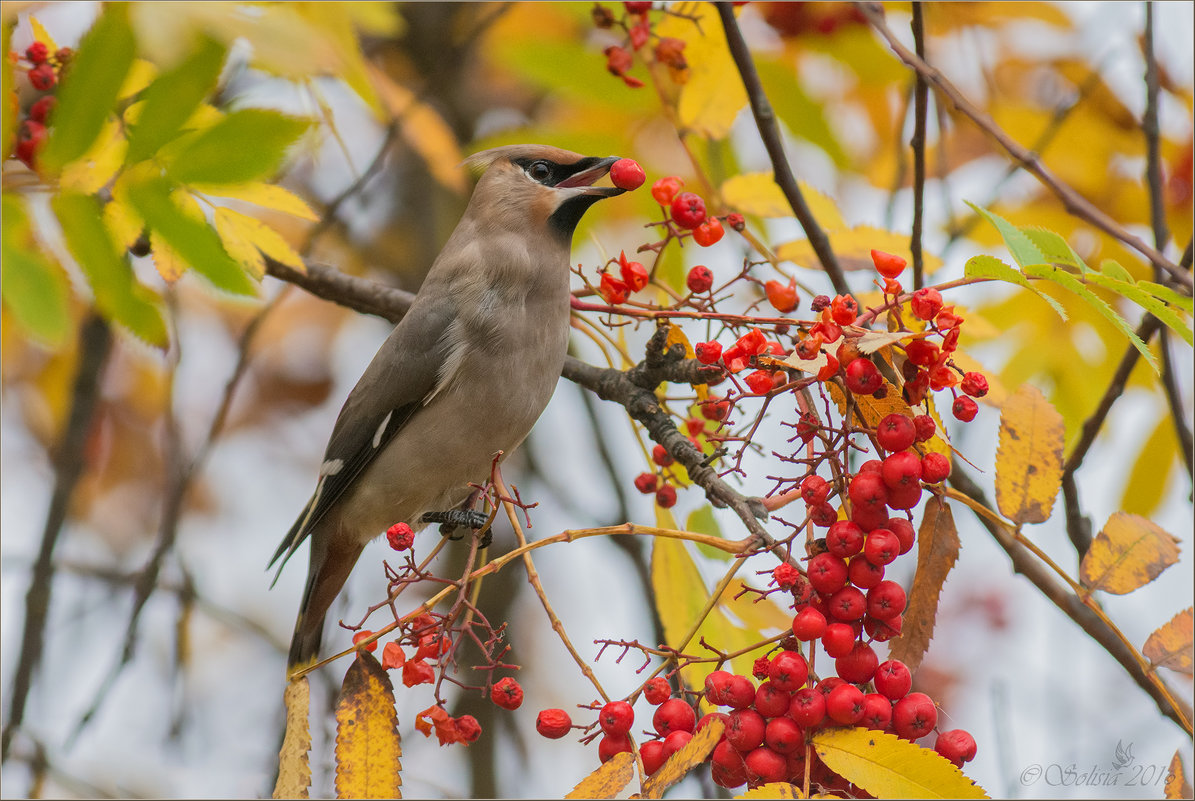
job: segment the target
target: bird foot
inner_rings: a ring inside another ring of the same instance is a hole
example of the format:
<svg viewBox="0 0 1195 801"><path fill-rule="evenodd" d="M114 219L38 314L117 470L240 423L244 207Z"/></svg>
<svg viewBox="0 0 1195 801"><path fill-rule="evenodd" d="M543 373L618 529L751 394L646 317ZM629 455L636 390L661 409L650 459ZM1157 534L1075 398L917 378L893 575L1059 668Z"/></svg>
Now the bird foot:
<svg viewBox="0 0 1195 801"><path fill-rule="evenodd" d="M463 537L463 533L457 533L459 528L466 527L476 531L482 529L488 520L488 515L475 510L467 509L453 509L439 512L428 512L423 515L422 521L426 523L440 523L440 534L456 541ZM488 547L492 538L491 532L487 529L480 543L480 548Z"/></svg>

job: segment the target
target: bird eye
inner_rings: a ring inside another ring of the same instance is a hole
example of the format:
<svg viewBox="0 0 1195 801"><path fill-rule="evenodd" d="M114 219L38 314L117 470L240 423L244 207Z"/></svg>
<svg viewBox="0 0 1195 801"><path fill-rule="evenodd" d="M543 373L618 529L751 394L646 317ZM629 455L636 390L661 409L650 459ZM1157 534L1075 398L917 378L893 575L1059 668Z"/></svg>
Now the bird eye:
<svg viewBox="0 0 1195 801"><path fill-rule="evenodd" d="M551 176L552 171L549 165L543 161L535 161L527 169L529 176L533 179L541 183L546 181Z"/></svg>

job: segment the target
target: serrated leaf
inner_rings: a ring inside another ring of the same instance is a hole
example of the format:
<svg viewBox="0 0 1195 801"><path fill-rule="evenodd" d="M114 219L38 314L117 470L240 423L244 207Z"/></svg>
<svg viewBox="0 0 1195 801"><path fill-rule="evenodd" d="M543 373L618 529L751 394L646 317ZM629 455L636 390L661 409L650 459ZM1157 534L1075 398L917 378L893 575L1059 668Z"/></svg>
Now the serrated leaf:
<svg viewBox="0 0 1195 801"><path fill-rule="evenodd" d="M890 658L900 660L915 672L928 649L933 633L941 590L948 575L957 560L961 545L950 507L936 496L931 496L926 502L917 538L918 553L916 571L903 618L902 634L889 643Z"/></svg>
<svg viewBox="0 0 1195 801"><path fill-rule="evenodd" d="M69 74L58 89L54 121L43 149L39 155L39 167L50 174L57 173L62 167L87 153L99 135L104 123L114 108L118 93L132 64L136 47L132 31L128 23L127 8L120 4L106 5L94 25L84 36L72 60Z"/></svg>
<svg viewBox="0 0 1195 801"><path fill-rule="evenodd" d="M281 186L260 182L220 185L191 184L188 189L203 195L233 199L294 216L311 221L318 221L319 217L303 199Z"/></svg>
<svg viewBox="0 0 1195 801"><path fill-rule="evenodd" d="M295 681L289 682L284 693L284 702L286 717L284 740L279 755L279 771L272 797L276 799L289 798L307 798L311 780L309 757L311 742L309 723L310 692L308 679L303 677Z"/></svg>
<svg viewBox="0 0 1195 801"><path fill-rule="evenodd" d="M995 488L998 508L1005 517L1017 524L1040 523L1048 519L1061 484L1065 430L1063 418L1038 389L1025 383L1003 404L996 462Z"/></svg>
<svg viewBox="0 0 1195 801"><path fill-rule="evenodd" d="M1146 518L1118 511L1112 515L1103 529L1093 541L1080 565L1080 580L1085 587L1120 595L1126 594L1152 581L1179 558L1179 540Z"/></svg>
<svg viewBox="0 0 1195 801"><path fill-rule="evenodd" d="M720 192L723 202L730 207L742 213L771 218L787 218L793 216L793 210L770 172L740 173L729 178L721 185ZM830 198L804 181L799 181L798 185L807 204L824 230L834 230L847 227L837 207Z"/></svg>
<svg viewBox="0 0 1195 801"><path fill-rule="evenodd" d="M782 782L771 782L749 790L739 795L734 796L735 799L805 799L800 788L793 784Z"/></svg>
<svg viewBox="0 0 1195 801"><path fill-rule="evenodd" d="M84 194L93 194L109 183L119 170L123 162L127 146L120 124L112 117L104 123L102 131L91 148L79 158L66 165L61 172L59 183L61 188Z"/></svg>
<svg viewBox="0 0 1195 801"><path fill-rule="evenodd" d="M204 37L190 56L159 76L144 92L143 105L137 123L130 132L127 159L131 163L152 157L160 147L171 140L203 102L215 89L225 59L225 47L217 41Z"/></svg>
<svg viewBox="0 0 1195 801"><path fill-rule="evenodd" d="M360 650L346 673L336 705L337 734L335 751L336 765L335 788L338 798L400 798L402 752L392 685L387 673L370 653Z"/></svg>
<svg viewBox="0 0 1195 801"><path fill-rule="evenodd" d="M687 518L685 524L685 530L717 537L724 536L717 521L711 504L706 503L692 511ZM729 561L733 556L723 551L701 543L697 543L698 550L704 555L715 558L724 562Z"/></svg>
<svg viewBox="0 0 1195 801"><path fill-rule="evenodd" d="M233 293L248 295L255 294L256 285L225 251L215 231L204 222L193 219L183 212L171 198L172 186L166 179L154 178L133 184L127 189L131 204L150 229L155 232L197 272L203 275L217 287Z"/></svg>
<svg viewBox="0 0 1195 801"><path fill-rule="evenodd" d="M24 329L49 346L56 347L63 345L71 328L69 309L70 290L66 275L61 266L50 260L34 234L23 199L13 194L4 193L2 203L2 254L3 268L0 272L0 294L7 309Z"/></svg>
<svg viewBox="0 0 1195 801"><path fill-rule="evenodd" d="M966 262L965 269L965 275L969 278L983 278L1003 281L1016 284L1032 292L1048 303L1061 318L1065 321L1069 319L1065 310L1057 300L1035 288L1020 272L995 257L981 254L973 257Z"/></svg>
<svg viewBox="0 0 1195 801"><path fill-rule="evenodd" d="M582 799L586 798L599 799L612 799L617 797L634 777L635 765L634 755L628 752L619 752L576 785L564 798L569 799Z"/></svg>
<svg viewBox="0 0 1195 801"><path fill-rule="evenodd" d="M1195 609L1189 607L1175 615L1167 624L1150 634L1141 652L1157 667L1165 667L1189 675L1193 673L1192 655L1195 618Z"/></svg>
<svg viewBox="0 0 1195 801"><path fill-rule="evenodd" d="M1176 306L1191 314L1195 299L1188 295L1184 295L1167 286L1148 281L1139 281L1135 284L1169 305Z"/></svg>
<svg viewBox="0 0 1195 801"><path fill-rule="evenodd" d="M666 790L680 781L693 769L703 764L721 739L725 726L721 720L715 719L694 734L693 738L674 754L653 774L647 779L643 786L643 797L651 799L660 799Z"/></svg>
<svg viewBox="0 0 1195 801"><path fill-rule="evenodd" d="M127 198L118 197L114 190L111 200L103 206L103 217L104 223L112 237L120 249L126 250L138 240L144 228L144 223L127 202Z"/></svg>
<svg viewBox="0 0 1195 801"><path fill-rule="evenodd" d="M255 278L260 279L265 273L266 264L262 254L301 272L305 272L305 265L302 260L281 235L257 219L226 208L217 208L214 214L215 227L228 253L235 259Z"/></svg>
<svg viewBox="0 0 1195 801"><path fill-rule="evenodd" d="M179 153L167 169L167 176L180 183L237 184L258 180L276 173L289 148L311 125L310 121L263 109L250 108L232 112L210 128L204 131Z"/></svg>
<svg viewBox="0 0 1195 801"><path fill-rule="evenodd" d="M812 741L818 757L833 771L877 798L901 799L958 798L987 798L986 793L949 761L932 750L920 747L893 734L860 728L824 729L814 734Z"/></svg>
<svg viewBox="0 0 1195 801"><path fill-rule="evenodd" d="M1100 272L1104 275L1117 280L1132 284L1137 283L1132 276L1124 267L1114 260L1107 259L1100 262Z"/></svg>
<svg viewBox="0 0 1195 801"><path fill-rule="evenodd" d="M174 283L184 275L189 267L185 259L161 237L158 232L152 231L149 236L151 252L151 258L158 273L166 283Z"/></svg>
<svg viewBox="0 0 1195 801"><path fill-rule="evenodd" d="M1146 360L1156 374L1160 374L1160 369L1153 354L1123 317L1104 301L1093 293L1075 276L1052 266L1041 264L1027 265L1024 270L1027 275L1047 279L1078 296L1085 301L1123 333Z"/></svg>
<svg viewBox="0 0 1195 801"><path fill-rule="evenodd" d="M1046 257L1033 241L1024 233L1000 216L966 200L965 203L991 223L999 232L1015 262L1023 268L1029 265L1042 264L1047 261Z"/></svg>
<svg viewBox="0 0 1195 801"><path fill-rule="evenodd" d="M1192 330L1175 310L1134 283L1124 281L1099 273L1092 272L1083 277L1087 282L1096 284L1124 297L1145 309L1174 331L1189 345L1194 344Z"/></svg>
<svg viewBox="0 0 1195 801"><path fill-rule="evenodd" d="M140 339L158 348L165 348L169 341L160 301L154 293L136 281L127 258L118 251L102 221L102 214L98 199L91 196L60 192L50 201L61 226L66 246L85 274L93 291L97 308L106 318L123 326Z"/></svg>
<svg viewBox="0 0 1195 801"><path fill-rule="evenodd" d="M1188 799L1192 797L1192 786L1186 778L1180 752L1177 749L1169 764L1169 773L1165 780L1164 795L1165 799Z"/></svg>
<svg viewBox="0 0 1195 801"><path fill-rule="evenodd" d="M1091 270L1086 263L1071 247L1062 236L1050 230L1034 226L1024 226L1019 229L1038 249L1048 262L1065 264L1084 272Z"/></svg>
<svg viewBox="0 0 1195 801"><path fill-rule="evenodd" d="M828 238L842 268L848 271L866 271L874 273L875 267L870 254L872 248L900 256L911 263L908 234L890 231L872 226L860 225L849 228L828 232ZM820 269L820 263L807 238L782 244L776 248L776 255L783 260L791 261L799 266ZM944 262L932 253L923 253L923 261L927 274L936 271Z"/></svg>

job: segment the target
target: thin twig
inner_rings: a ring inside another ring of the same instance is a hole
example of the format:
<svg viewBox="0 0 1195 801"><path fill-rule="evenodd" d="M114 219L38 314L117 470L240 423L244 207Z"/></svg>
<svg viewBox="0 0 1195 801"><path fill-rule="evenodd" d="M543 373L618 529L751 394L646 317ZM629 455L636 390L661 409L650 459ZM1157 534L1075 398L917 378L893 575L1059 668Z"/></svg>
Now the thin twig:
<svg viewBox="0 0 1195 801"><path fill-rule="evenodd" d="M985 113L973 104L943 75L905 47L886 24L882 7L877 4L857 1L856 5L901 61L924 76L954 107L968 117L1058 198L1069 213L1080 218L1143 255L1153 264L1168 273L1173 281L1190 291L1194 282L1192 276L1140 238L1134 235L1048 170L1037 156L1016 142Z"/></svg>
<svg viewBox="0 0 1195 801"><path fill-rule="evenodd" d="M910 247L912 259L914 290L922 288L924 264L922 249L922 235L924 204L925 159L928 95L928 86L923 75L917 72L914 93L914 131L910 144L913 150L914 193L913 197L914 207ZM925 54L925 43L923 14L924 2L914 2L911 26L917 55L924 60Z"/></svg>
<svg viewBox="0 0 1195 801"><path fill-rule="evenodd" d="M805 232L813 249L838 294L849 295L850 291L842 269L832 249L829 239L818 223L801 192L784 151L782 138L775 114L765 94L758 73L734 15L733 3L719 1L716 5L727 38L729 49L745 86L754 118L772 164L774 178Z"/></svg>

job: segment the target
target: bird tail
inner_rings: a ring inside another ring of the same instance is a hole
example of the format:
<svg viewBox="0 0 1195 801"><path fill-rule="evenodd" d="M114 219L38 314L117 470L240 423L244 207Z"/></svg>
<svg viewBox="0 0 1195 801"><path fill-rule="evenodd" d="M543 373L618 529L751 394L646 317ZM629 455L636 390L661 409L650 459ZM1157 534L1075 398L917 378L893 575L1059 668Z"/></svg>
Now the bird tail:
<svg viewBox="0 0 1195 801"><path fill-rule="evenodd" d="M343 586L364 546L355 545L343 549L329 548L326 537L312 537L311 555L307 582L295 626L288 657L288 670L292 670L308 665L317 659L321 643L326 613Z"/></svg>

